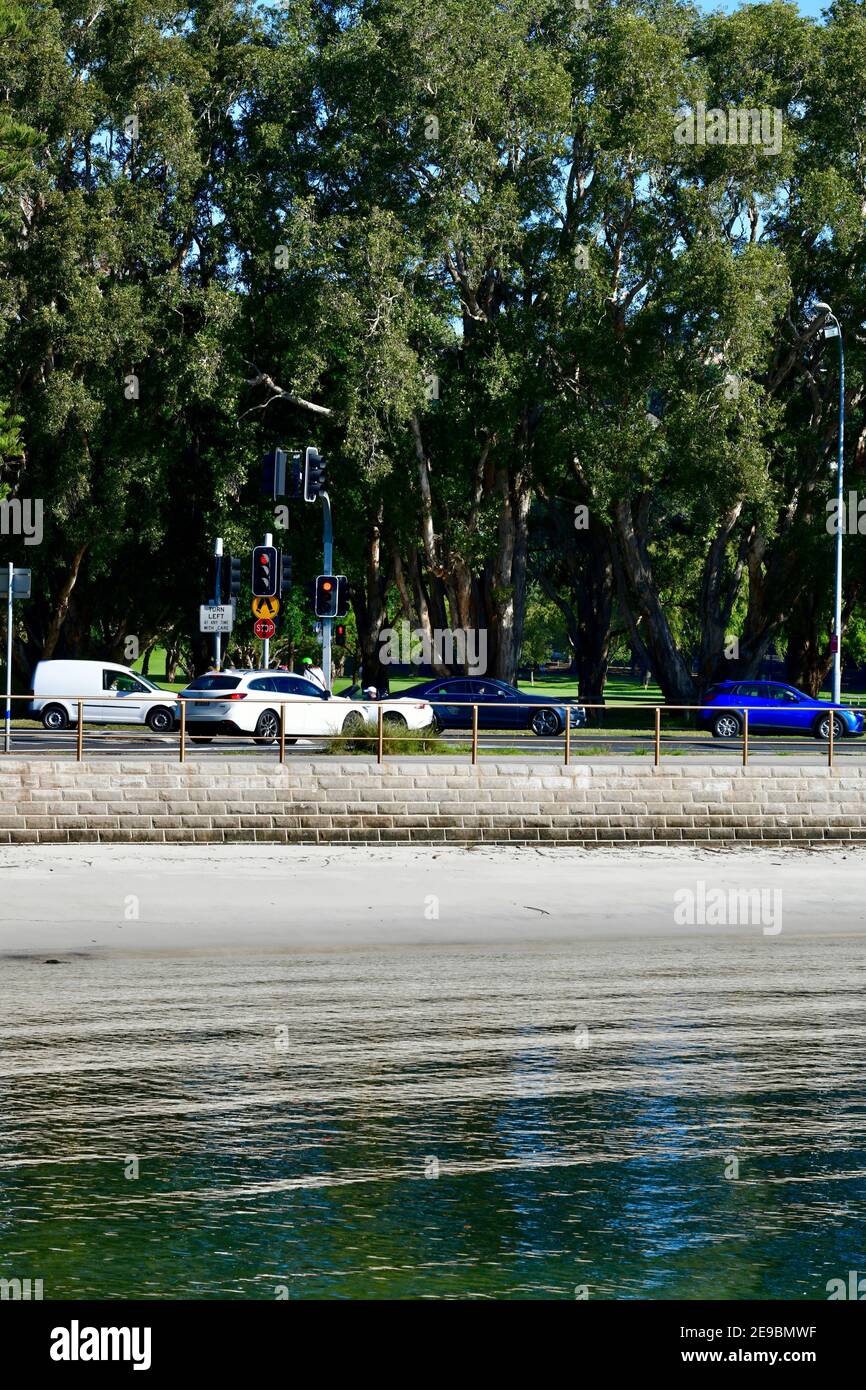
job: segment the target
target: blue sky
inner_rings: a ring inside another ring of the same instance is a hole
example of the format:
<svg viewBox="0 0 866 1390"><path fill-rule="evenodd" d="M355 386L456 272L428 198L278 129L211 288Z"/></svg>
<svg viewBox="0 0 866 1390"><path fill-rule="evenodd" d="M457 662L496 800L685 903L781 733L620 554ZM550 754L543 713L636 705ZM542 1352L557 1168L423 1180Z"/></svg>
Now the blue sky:
<svg viewBox="0 0 866 1390"><path fill-rule="evenodd" d="M827 7L829 0L798 0L798 8L803 15L820 17L822 10ZM740 0L714 0L711 4L705 1L704 8L708 9L721 8L728 11L740 8Z"/></svg>

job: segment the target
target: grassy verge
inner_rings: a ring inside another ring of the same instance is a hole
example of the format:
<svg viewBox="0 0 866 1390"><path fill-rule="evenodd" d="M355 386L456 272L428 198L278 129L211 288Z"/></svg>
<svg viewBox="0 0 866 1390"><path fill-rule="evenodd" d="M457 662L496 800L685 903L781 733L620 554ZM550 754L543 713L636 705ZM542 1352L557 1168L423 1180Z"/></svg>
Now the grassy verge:
<svg viewBox="0 0 866 1390"><path fill-rule="evenodd" d="M443 740L439 732L433 729L414 731L403 729L394 729L386 718L384 722L383 753L389 756L400 756L452 754L457 750ZM365 720L356 731L335 735L329 741L329 752L336 755L376 754L378 735L377 722Z"/></svg>

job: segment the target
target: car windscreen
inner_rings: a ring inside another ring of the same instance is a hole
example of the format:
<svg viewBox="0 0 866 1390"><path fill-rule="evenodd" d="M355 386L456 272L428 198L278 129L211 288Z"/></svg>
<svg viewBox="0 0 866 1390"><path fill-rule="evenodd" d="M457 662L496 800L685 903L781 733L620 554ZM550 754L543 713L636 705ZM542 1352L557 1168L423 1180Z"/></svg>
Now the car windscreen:
<svg viewBox="0 0 866 1390"><path fill-rule="evenodd" d="M187 690L199 691L234 690L240 683L240 678L222 675L206 675L198 678L191 683Z"/></svg>

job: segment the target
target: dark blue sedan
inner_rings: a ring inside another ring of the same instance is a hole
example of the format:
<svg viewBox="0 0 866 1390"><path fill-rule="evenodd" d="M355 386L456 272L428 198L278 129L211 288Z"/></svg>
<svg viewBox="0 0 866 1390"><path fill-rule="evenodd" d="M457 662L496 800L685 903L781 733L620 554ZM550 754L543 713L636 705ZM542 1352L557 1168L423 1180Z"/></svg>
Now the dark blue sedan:
<svg viewBox="0 0 866 1390"><path fill-rule="evenodd" d="M440 728L472 728L472 703L478 704L478 728L483 729L530 729L539 737L553 737L562 733L568 718L573 728L585 725L587 716L582 706L540 695L529 696L503 680L482 677L459 677L428 681L388 697L392 699L407 698L425 700L432 704L436 721Z"/></svg>
<svg viewBox="0 0 866 1390"><path fill-rule="evenodd" d="M741 735L744 722L743 711L748 710L749 730L810 734L819 739L829 739L832 710L834 738L863 734L864 715L859 711L809 696L791 686L776 682L750 680L721 682L706 692L699 720L717 738L732 738Z"/></svg>

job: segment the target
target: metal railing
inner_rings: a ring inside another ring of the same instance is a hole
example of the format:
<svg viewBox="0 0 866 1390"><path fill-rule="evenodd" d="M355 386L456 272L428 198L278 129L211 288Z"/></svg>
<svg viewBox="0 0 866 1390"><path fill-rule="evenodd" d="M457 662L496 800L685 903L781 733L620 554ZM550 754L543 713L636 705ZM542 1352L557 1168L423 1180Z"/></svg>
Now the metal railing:
<svg viewBox="0 0 866 1390"><path fill-rule="evenodd" d="M279 711L279 730L271 742L278 743L280 764L286 763L286 742L304 738L316 742L350 738L353 743L370 743L378 764L385 760L387 744L425 736L431 726L413 730L400 724L400 700L387 697L382 701L346 701L355 708L346 710L342 729L319 734L302 728L292 729L291 710L301 704L322 708L319 698L296 697L291 700L257 700L253 703L264 711ZM508 701L509 710L525 709L526 721L522 728L490 726L489 732L528 732L531 714L545 709L556 712L559 728L545 737L563 737L563 763L568 766L573 759L576 729L571 720L572 710L612 712L653 713L653 730L644 737L652 737L654 766L660 766L662 757L662 716L667 714L704 715L702 732L708 732L709 713L733 712L740 726L738 735L722 742L731 746L741 742L742 766L748 766L756 735L750 733L749 708L738 705L648 705L619 700L604 704L588 704L565 698L561 702L552 697L541 706L537 700ZM230 700L211 695L177 697L166 691L166 700L156 697L136 703L180 707L176 728L167 733L156 733L162 739L177 736L178 761L185 763L190 745L203 738L226 736L226 730L215 726L213 735L203 732L203 722L196 722L195 733L188 730L187 709L193 705L231 704ZM51 696L50 703L75 708L74 726L57 729L43 728L39 733L59 735L74 732L77 762L83 761L85 750L85 729L88 722L95 726L111 721L100 720L99 713L87 719L84 713L86 703L100 703L100 696ZM479 725L479 711L489 711L493 705L465 700L424 701L469 711L469 752L472 765L478 764L480 739L486 731ZM109 732L121 737L144 732L131 721L115 721ZM836 718L828 719L827 766L834 767ZM604 736L600 725L591 726L588 721L579 726L578 743L591 735ZM361 716L365 726L375 725L372 734L347 727L351 715ZM255 732L229 731L228 737L257 739ZM692 737L698 730L675 730L673 737ZM15 695L11 700L32 704L32 695ZM422 703L407 699L406 708ZM804 728L801 733L808 736L814 731ZM612 733L606 736L615 739L623 735ZM845 707L857 713L857 706ZM42 705L50 702L40 696ZM6 751L12 752L10 739ZM95 735L105 731L94 729Z"/></svg>

